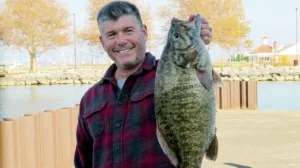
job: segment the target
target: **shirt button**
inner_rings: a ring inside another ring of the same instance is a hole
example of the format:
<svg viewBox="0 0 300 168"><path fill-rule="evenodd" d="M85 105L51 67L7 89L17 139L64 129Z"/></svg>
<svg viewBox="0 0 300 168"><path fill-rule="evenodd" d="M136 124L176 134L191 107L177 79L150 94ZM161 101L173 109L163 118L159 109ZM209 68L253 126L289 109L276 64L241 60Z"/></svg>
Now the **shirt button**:
<svg viewBox="0 0 300 168"><path fill-rule="evenodd" d="M121 105L122 103L122 101L120 101L117 103Z"/></svg>
<svg viewBox="0 0 300 168"><path fill-rule="evenodd" d="M118 146L116 146L115 149L118 150L121 148Z"/></svg>
<svg viewBox="0 0 300 168"><path fill-rule="evenodd" d="M118 122L118 124L116 124L116 127L119 128L121 126Z"/></svg>

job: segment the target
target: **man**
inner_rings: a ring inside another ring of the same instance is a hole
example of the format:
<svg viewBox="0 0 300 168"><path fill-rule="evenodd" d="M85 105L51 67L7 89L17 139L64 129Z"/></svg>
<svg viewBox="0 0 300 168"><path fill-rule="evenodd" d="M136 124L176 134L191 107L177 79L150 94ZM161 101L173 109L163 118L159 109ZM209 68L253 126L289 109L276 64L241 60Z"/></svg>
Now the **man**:
<svg viewBox="0 0 300 168"><path fill-rule="evenodd" d="M102 79L88 90L82 98L80 104L80 111L77 129L77 143L75 155L75 167L80 168L108 168L112 167L133 168L169 168L174 167L162 150L156 137L156 125L154 107L154 85L157 61L150 53L146 53L147 27L142 24L141 18L138 9L130 3L119 1L113 1L102 8L99 13L97 18L99 29L101 34L100 39L104 49L115 63L110 66ZM211 37L211 30L206 20L204 20L201 35L202 39L208 43ZM194 15L189 18L193 19Z"/></svg>

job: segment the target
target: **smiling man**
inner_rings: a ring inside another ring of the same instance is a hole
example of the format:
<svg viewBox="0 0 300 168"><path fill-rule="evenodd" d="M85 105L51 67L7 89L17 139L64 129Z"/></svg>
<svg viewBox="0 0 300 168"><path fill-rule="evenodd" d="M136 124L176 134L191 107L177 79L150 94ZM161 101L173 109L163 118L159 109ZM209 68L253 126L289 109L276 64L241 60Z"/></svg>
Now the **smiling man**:
<svg viewBox="0 0 300 168"><path fill-rule="evenodd" d="M157 62L154 56L150 53L146 53L147 31L146 25L143 25L138 9L132 3L121 1L114 1L109 3L100 10L97 18L99 29L101 34L100 39L104 49L115 63L110 66L102 79L88 90L81 99L80 106L77 129L77 143L74 161L76 168L109 168L113 167L132 168L172 168L174 167L162 150L158 142L156 135L156 124L154 108L154 86ZM202 24L201 35L198 35L208 44L211 38L211 29L207 21L204 19ZM188 20L192 20L194 16L192 15Z"/></svg>
<svg viewBox="0 0 300 168"><path fill-rule="evenodd" d="M98 18L99 28L101 33L100 40L102 44L104 49L110 57L116 64L118 68L115 75L116 80L129 77L128 76L139 68L143 61L145 57L146 46L147 36L147 29L145 25L142 25L141 20L139 15L137 16L129 14L120 17L116 20L106 20L106 17L101 17L101 11Z"/></svg>

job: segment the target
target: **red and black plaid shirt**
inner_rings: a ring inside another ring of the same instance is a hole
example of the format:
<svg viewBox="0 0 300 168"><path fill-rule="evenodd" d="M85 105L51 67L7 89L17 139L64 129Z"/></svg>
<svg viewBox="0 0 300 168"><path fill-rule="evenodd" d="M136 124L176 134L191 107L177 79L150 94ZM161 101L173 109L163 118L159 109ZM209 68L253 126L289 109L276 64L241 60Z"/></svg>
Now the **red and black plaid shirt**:
<svg viewBox="0 0 300 168"><path fill-rule="evenodd" d="M83 97L80 103L80 109L79 120L77 130L77 145L75 153L75 167L78 168L165 168L174 168L167 157L163 152L158 142L156 135L156 124L154 108L154 85L157 61L150 53L146 53L146 57L142 66L139 70L127 78L122 89L120 90L114 77L114 73L116 70L116 65L114 64L108 69L102 80L97 83L88 90Z"/></svg>

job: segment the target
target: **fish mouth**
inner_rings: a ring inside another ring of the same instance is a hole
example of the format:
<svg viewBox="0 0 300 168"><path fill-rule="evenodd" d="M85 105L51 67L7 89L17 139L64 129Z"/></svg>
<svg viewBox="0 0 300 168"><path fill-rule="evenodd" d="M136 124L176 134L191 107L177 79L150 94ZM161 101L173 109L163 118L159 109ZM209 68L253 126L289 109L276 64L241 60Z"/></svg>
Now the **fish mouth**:
<svg viewBox="0 0 300 168"><path fill-rule="evenodd" d="M182 49L183 48L177 49L174 50L181 51L188 51L194 49L195 49L195 45L193 44L188 45L187 47Z"/></svg>

